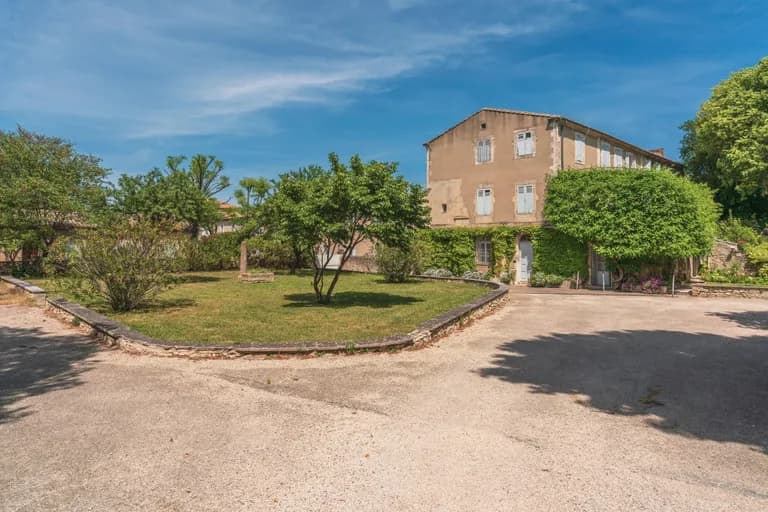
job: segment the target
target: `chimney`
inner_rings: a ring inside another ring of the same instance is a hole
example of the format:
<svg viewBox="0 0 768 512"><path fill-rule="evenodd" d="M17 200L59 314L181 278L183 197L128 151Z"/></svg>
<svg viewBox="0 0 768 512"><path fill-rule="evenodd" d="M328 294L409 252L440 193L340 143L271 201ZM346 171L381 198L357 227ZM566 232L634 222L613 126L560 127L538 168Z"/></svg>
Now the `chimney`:
<svg viewBox="0 0 768 512"><path fill-rule="evenodd" d="M658 148L656 149L650 149L649 152L657 155L663 157L665 157L664 148Z"/></svg>

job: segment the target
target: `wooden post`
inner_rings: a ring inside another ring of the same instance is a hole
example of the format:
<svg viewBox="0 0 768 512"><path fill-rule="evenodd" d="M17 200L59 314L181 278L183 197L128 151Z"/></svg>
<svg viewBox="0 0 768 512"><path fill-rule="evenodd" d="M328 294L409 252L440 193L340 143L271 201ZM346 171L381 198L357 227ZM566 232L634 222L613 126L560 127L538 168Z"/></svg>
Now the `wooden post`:
<svg viewBox="0 0 768 512"><path fill-rule="evenodd" d="M247 241L243 240L240 246L240 274L243 275L247 274Z"/></svg>

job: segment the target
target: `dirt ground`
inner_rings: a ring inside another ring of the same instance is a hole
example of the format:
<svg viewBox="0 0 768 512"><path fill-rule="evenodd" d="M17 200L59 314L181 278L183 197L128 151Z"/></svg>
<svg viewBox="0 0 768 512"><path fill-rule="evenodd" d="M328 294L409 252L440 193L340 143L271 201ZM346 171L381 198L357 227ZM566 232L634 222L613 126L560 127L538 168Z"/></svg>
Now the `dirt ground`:
<svg viewBox="0 0 768 512"><path fill-rule="evenodd" d="M27 305L0 305L0 511L257 510L626 511L766 511L768 502L768 301L515 293L507 307L426 349L395 353L280 360L194 361L133 356L99 347L77 331Z"/></svg>

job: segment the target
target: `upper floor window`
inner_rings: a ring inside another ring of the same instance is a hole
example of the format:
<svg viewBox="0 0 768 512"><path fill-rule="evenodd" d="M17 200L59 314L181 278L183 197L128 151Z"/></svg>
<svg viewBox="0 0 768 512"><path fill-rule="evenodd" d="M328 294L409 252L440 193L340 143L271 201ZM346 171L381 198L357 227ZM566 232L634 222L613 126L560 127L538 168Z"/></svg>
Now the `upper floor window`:
<svg viewBox="0 0 768 512"><path fill-rule="evenodd" d="M614 166L618 168L623 167L624 165L624 159L623 150L620 148L616 147L615 149L614 147Z"/></svg>
<svg viewBox="0 0 768 512"><path fill-rule="evenodd" d="M586 138L583 133L575 132L575 161L578 163L585 163Z"/></svg>
<svg viewBox="0 0 768 512"><path fill-rule="evenodd" d="M477 190L476 205L476 213L478 216L485 215L491 215L492 211L492 193L490 188L482 188Z"/></svg>
<svg viewBox="0 0 768 512"><path fill-rule="evenodd" d="M625 158L625 166L629 168L635 168L637 167L637 163L636 158L634 154L630 152L627 152Z"/></svg>
<svg viewBox="0 0 768 512"><path fill-rule="evenodd" d="M516 134L516 153L517 157L533 156L535 152L535 147L533 133L530 129Z"/></svg>
<svg viewBox="0 0 768 512"><path fill-rule="evenodd" d="M476 259L478 264L485 265L490 265L492 246L490 240L482 239L478 239L476 243Z"/></svg>
<svg viewBox="0 0 768 512"><path fill-rule="evenodd" d="M651 167L652 163L650 159L646 158L644 167L647 169L651 169Z"/></svg>
<svg viewBox="0 0 768 512"><path fill-rule="evenodd" d="M476 150L476 163L483 163L490 162L492 157L491 139L484 139L477 142L475 150Z"/></svg>
<svg viewBox="0 0 768 512"><path fill-rule="evenodd" d="M529 214L534 212L534 194L533 192L534 188L533 184L517 185L517 214Z"/></svg>
<svg viewBox="0 0 768 512"><path fill-rule="evenodd" d="M600 157L599 162L601 167L610 167L611 163L611 145L607 142L601 142L600 147Z"/></svg>

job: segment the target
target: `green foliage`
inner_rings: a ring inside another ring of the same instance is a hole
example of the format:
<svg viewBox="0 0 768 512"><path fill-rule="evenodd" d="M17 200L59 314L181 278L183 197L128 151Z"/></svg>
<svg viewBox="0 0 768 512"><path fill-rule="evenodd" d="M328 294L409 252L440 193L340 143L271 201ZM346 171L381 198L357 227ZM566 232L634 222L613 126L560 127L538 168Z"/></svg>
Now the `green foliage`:
<svg viewBox="0 0 768 512"><path fill-rule="evenodd" d="M173 170L166 174L157 168L145 174L133 176L123 175L118 179L118 186L113 192L113 209L121 216L150 221L184 224L192 235L192 226L212 226L219 218L217 202L204 194L184 171Z"/></svg>
<svg viewBox="0 0 768 512"><path fill-rule="evenodd" d="M179 246L181 241L174 239L169 228L146 222L126 222L117 225L107 226L86 233L78 240L76 256L72 258L71 271L74 278L85 284L92 293L107 303L113 311L129 311L148 304L161 292L174 282L173 272L180 270Z"/></svg>
<svg viewBox="0 0 768 512"><path fill-rule="evenodd" d="M425 267L444 268L449 270L455 275L461 275L476 268L476 244L478 239L491 240L491 259L489 263L489 271L494 275L499 275L503 272L508 271L516 252L516 243L518 236L525 235L533 240L542 228L529 226L524 227L502 226L477 228L473 227L436 228L420 231L417 236L428 246Z"/></svg>
<svg viewBox="0 0 768 512"><path fill-rule="evenodd" d="M36 134L20 127L14 132L0 132L0 251L4 253L7 259L14 260L17 251L38 249L44 251L61 232L72 230L75 226L92 223L106 207L106 191L104 181L110 172L101 167L99 158L78 153L70 143L58 138Z"/></svg>
<svg viewBox="0 0 768 512"><path fill-rule="evenodd" d="M379 272L385 276L385 280L389 282L405 282L412 274L420 274L423 270L424 254L427 246L419 240L414 240L405 247L391 247L380 243L376 245L375 252L375 260Z"/></svg>
<svg viewBox="0 0 768 512"><path fill-rule="evenodd" d="M588 250L586 244L557 230L551 229L541 229L532 240L534 252L533 269L535 271L562 276L571 276L579 273L585 280L588 275Z"/></svg>
<svg viewBox="0 0 768 512"><path fill-rule="evenodd" d="M695 118L683 125L684 135L681 152L687 173L697 181L705 183L716 190L716 199L726 210L741 218L756 218L764 224L768 219L768 113L768 57L763 59L754 66L734 73L715 87L710 98L701 106Z"/></svg>
<svg viewBox="0 0 768 512"><path fill-rule="evenodd" d="M194 271L224 270L238 268L240 251L240 238L237 232L220 233L199 239L188 240L184 245L184 265L187 270Z"/></svg>
<svg viewBox="0 0 768 512"><path fill-rule="evenodd" d="M757 265L762 265L768 263L768 241L764 241L762 242L746 246L745 251L747 257L750 263Z"/></svg>
<svg viewBox="0 0 768 512"><path fill-rule="evenodd" d="M539 271L532 274L529 279L529 285L532 287L559 287L563 282L566 278L562 276L554 274L550 274L543 272Z"/></svg>
<svg viewBox="0 0 768 512"><path fill-rule="evenodd" d="M352 157L348 165L342 164L332 152L329 156L330 169L314 166L281 175L275 186L274 194L265 203L265 218L270 219L264 229L288 240L292 247L298 248L310 257L314 268L313 286L318 302L329 302L344 265L357 245L363 240L378 241L393 247L403 247L409 242L415 229L426 227L429 223L429 211L425 204L425 191L418 185L410 183L397 173L397 163L371 161L365 163L357 156ZM319 253L340 256L340 264L327 288L324 279L331 257L315 257Z"/></svg>
<svg viewBox="0 0 768 512"><path fill-rule="evenodd" d="M768 285L768 271L765 270L768 266L762 266L757 276L751 275L747 273L736 264L730 267L723 269L705 270L701 271L701 276L705 281L715 283L739 284L754 285Z"/></svg>
<svg viewBox="0 0 768 512"><path fill-rule="evenodd" d="M734 242L742 246L759 242L760 237L759 233L756 229L739 218L729 217L729 218L719 221L717 225L717 237L722 240Z"/></svg>
<svg viewBox="0 0 768 512"><path fill-rule="evenodd" d="M270 236L258 236L248 239L247 243L249 251L248 262L260 268L277 269L290 269L294 271L298 268L309 266L309 263L302 253L295 253L287 240Z"/></svg>
<svg viewBox="0 0 768 512"><path fill-rule="evenodd" d="M592 243L597 253L616 260L639 258L657 258L662 257L679 258L706 254L712 248L719 211L708 188L665 170L607 169L600 168L591 170L563 171L549 180L547 198L544 211L545 217L556 229L584 243Z"/></svg>
<svg viewBox="0 0 768 512"><path fill-rule="evenodd" d="M259 234L263 231L264 223L264 204L272 190L272 183L264 177L257 178L242 178L239 183L240 188L236 189L234 194L239 208L238 216L236 221L241 227L243 231L249 234Z"/></svg>
<svg viewBox="0 0 768 512"><path fill-rule="evenodd" d="M229 179L221 174L223 170L223 163L212 156L198 154L191 158L189 168L182 167L186 157L182 156L168 156L166 164L168 169L164 172L156 168L145 174L136 176L122 175L113 194L114 199L113 206L114 211L123 216L150 220L156 222L166 222L183 223L193 239L198 238L202 227L212 232L212 227L221 217L218 208L218 202L213 196L229 186Z"/></svg>

